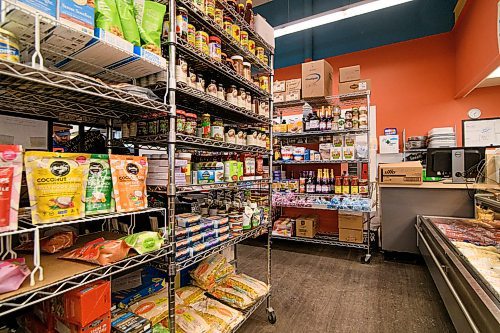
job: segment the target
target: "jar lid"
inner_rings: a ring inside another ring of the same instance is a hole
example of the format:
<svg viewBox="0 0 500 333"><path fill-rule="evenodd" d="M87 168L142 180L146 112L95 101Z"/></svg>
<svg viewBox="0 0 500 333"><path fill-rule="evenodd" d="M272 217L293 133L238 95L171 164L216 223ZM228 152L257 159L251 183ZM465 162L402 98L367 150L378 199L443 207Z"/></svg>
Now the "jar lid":
<svg viewBox="0 0 500 333"><path fill-rule="evenodd" d="M234 55L236 56L232 56L231 59L234 60L239 61L243 61L243 57L238 55Z"/></svg>
<svg viewBox="0 0 500 333"><path fill-rule="evenodd" d="M209 39L210 42L215 42L220 44L221 43L221 39L219 37L215 36L210 36Z"/></svg>
<svg viewBox="0 0 500 333"><path fill-rule="evenodd" d="M251 67L251 63L249 62L243 62L243 66L250 67Z"/></svg>

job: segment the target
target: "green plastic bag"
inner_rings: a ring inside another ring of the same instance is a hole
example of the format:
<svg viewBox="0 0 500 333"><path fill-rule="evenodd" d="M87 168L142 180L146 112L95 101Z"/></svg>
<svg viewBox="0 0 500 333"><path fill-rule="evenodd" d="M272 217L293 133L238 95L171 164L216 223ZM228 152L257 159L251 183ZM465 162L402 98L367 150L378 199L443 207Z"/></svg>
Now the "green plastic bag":
<svg viewBox="0 0 500 333"><path fill-rule="evenodd" d="M95 0L95 26L111 33L119 37L123 38L124 36L115 0Z"/></svg>
<svg viewBox="0 0 500 333"><path fill-rule="evenodd" d="M160 249L164 242L164 240L158 232L150 231L141 232L129 235L122 238L127 244L134 249L137 253L142 254Z"/></svg>
<svg viewBox="0 0 500 333"><path fill-rule="evenodd" d="M135 18L135 13L133 0L115 0L117 6L123 32L124 35L124 39L128 41L137 46L141 45L139 30Z"/></svg>
<svg viewBox="0 0 500 333"><path fill-rule="evenodd" d="M115 201L113 197L113 186L111 172L108 155L102 154L91 154L90 161L87 185L86 189L85 210L86 215L93 215L114 212L115 210Z"/></svg>
<svg viewBox="0 0 500 333"><path fill-rule="evenodd" d="M136 15L136 21L138 25L141 41L141 45L146 49L158 55L161 55L161 36L162 34L164 17L166 12L166 6L157 2L145 0L134 0L134 3Z"/></svg>

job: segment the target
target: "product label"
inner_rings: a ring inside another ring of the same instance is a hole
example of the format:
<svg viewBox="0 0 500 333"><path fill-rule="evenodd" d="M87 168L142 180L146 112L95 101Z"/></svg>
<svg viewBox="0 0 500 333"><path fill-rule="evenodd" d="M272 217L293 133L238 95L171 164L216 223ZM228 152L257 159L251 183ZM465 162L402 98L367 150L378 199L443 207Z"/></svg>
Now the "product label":
<svg viewBox="0 0 500 333"><path fill-rule="evenodd" d="M319 128L319 121L317 120L310 120L309 124L310 130L318 130Z"/></svg>
<svg viewBox="0 0 500 333"><path fill-rule="evenodd" d="M310 183L306 185L306 192L309 193L314 193L316 189L314 184Z"/></svg>
<svg viewBox="0 0 500 333"><path fill-rule="evenodd" d="M90 162L88 179L86 193L86 214L93 214L106 213L114 211L114 201L112 197L113 187L111 174L111 170L109 164L108 155L103 155L101 156L97 155L96 157L92 156Z"/></svg>
<svg viewBox="0 0 500 333"><path fill-rule="evenodd" d="M256 169L256 167L255 158L251 157L246 157L244 160L244 175L247 176L251 176L255 175Z"/></svg>
<svg viewBox="0 0 500 333"><path fill-rule="evenodd" d="M10 206L12 187L14 168L10 167L0 167L0 227L4 227L9 226L10 220Z"/></svg>

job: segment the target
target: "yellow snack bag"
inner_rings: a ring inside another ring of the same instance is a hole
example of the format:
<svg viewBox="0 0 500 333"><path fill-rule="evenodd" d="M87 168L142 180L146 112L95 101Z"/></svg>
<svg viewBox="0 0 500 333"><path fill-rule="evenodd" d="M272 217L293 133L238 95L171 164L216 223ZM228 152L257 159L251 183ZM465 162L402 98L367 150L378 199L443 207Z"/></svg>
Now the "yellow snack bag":
<svg viewBox="0 0 500 333"><path fill-rule="evenodd" d="M113 183L113 188L115 199L117 212L129 212L144 209L147 207L146 179L147 176L148 168L147 158L140 156L118 155L109 155L110 164Z"/></svg>
<svg viewBox="0 0 500 333"><path fill-rule="evenodd" d="M33 224L52 223L77 219L85 217L85 202L87 175L88 177L90 154L70 153L42 152L31 151L25 153L25 162L28 188Z"/></svg>

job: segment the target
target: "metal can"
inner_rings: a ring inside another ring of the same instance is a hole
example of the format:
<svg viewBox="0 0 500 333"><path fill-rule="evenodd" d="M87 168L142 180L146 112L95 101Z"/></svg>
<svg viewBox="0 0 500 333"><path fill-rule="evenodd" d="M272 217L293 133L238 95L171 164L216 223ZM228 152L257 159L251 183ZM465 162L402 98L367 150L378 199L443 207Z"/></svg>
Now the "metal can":
<svg viewBox="0 0 500 333"><path fill-rule="evenodd" d="M210 55L209 48L209 37L207 33L203 31L196 31L195 36L195 45L196 49L197 49L203 53L208 56Z"/></svg>
<svg viewBox="0 0 500 333"><path fill-rule="evenodd" d="M205 14L211 18L214 19L215 17L215 0L205 0Z"/></svg>
<svg viewBox="0 0 500 333"><path fill-rule="evenodd" d="M269 92L269 77L265 75L261 75L260 77L259 75L259 85L261 89L267 92Z"/></svg>
<svg viewBox="0 0 500 333"><path fill-rule="evenodd" d="M210 36L209 41L209 53L211 58L215 60L220 62L221 60L221 39L215 36Z"/></svg>
<svg viewBox="0 0 500 333"><path fill-rule="evenodd" d="M235 40L236 39L239 43L240 39L240 27L236 24L232 24L231 30L231 34Z"/></svg>
<svg viewBox="0 0 500 333"><path fill-rule="evenodd" d="M0 28L0 59L20 63L20 50L19 43L15 35L9 31Z"/></svg>
<svg viewBox="0 0 500 333"><path fill-rule="evenodd" d="M256 55L259 60L264 61L265 51L263 47L257 47L255 49L256 51Z"/></svg>
<svg viewBox="0 0 500 333"><path fill-rule="evenodd" d="M223 9L216 8L215 11L215 19L214 19L217 24L222 27L224 26L224 14Z"/></svg>
<svg viewBox="0 0 500 333"><path fill-rule="evenodd" d="M255 41L249 39L248 42L248 43L247 47L250 52L251 53L255 55L256 52L256 48Z"/></svg>
<svg viewBox="0 0 500 333"><path fill-rule="evenodd" d="M189 24L188 25L187 40L189 44L195 47L196 34L196 30L194 26L195 25Z"/></svg>
<svg viewBox="0 0 500 333"><path fill-rule="evenodd" d="M176 32L178 36L184 40L187 40L188 28L188 12L186 8L182 7L178 7L177 11L176 22Z"/></svg>
<svg viewBox="0 0 500 333"><path fill-rule="evenodd" d="M244 48L248 48L248 32L246 31L241 30L240 33L240 42L242 47Z"/></svg>

